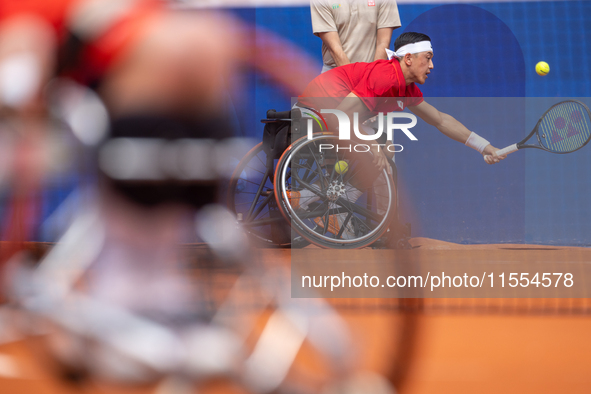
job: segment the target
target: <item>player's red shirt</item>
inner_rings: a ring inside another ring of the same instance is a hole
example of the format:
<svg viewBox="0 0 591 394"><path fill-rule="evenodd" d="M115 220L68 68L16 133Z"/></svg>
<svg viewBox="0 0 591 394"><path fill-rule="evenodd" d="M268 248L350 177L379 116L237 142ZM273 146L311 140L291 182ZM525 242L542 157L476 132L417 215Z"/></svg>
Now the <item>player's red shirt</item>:
<svg viewBox="0 0 591 394"><path fill-rule="evenodd" d="M407 86L398 60L378 60L371 63L355 63L335 68L322 74L314 79L306 88L298 99L298 103L304 106L317 107L318 102L322 102L322 109L335 109L346 96L352 92L359 97L372 112L383 112L402 111L405 106L414 106L420 104L423 100L423 94L413 82ZM390 100L386 98L408 98L405 100ZM314 98L322 98L322 100L314 100Z"/></svg>

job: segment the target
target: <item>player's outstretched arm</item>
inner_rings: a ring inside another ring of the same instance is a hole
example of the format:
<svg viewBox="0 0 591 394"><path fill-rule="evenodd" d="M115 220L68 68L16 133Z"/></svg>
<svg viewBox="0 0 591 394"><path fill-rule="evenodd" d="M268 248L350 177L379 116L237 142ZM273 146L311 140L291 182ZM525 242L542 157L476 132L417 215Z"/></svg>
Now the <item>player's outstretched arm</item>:
<svg viewBox="0 0 591 394"><path fill-rule="evenodd" d="M506 155L500 156L496 154L497 149L481 137L469 130L460 122L451 116L445 113L439 111L425 101L416 106L410 106L409 109L415 114L429 124L435 127L446 136L471 147L483 154L485 162L489 164L497 163L506 157Z"/></svg>
<svg viewBox="0 0 591 394"><path fill-rule="evenodd" d="M464 125L451 116L445 113L439 111L434 107L425 101L416 106L408 106L409 109L427 123L435 127L446 136L462 143L466 143L471 133Z"/></svg>

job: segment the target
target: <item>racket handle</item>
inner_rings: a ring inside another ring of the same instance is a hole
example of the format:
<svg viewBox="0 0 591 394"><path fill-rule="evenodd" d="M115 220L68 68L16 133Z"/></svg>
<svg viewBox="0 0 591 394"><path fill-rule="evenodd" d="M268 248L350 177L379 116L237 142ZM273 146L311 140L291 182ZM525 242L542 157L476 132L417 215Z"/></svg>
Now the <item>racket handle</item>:
<svg viewBox="0 0 591 394"><path fill-rule="evenodd" d="M497 151L496 154L499 156L509 154L514 152L518 150L517 144L514 144Z"/></svg>
<svg viewBox="0 0 591 394"><path fill-rule="evenodd" d="M513 144L497 151L496 150L496 154L499 156L504 155L511 153L512 153L518 150L518 148L517 144ZM489 159L490 157L490 155L485 155L487 156L484 156L485 161Z"/></svg>

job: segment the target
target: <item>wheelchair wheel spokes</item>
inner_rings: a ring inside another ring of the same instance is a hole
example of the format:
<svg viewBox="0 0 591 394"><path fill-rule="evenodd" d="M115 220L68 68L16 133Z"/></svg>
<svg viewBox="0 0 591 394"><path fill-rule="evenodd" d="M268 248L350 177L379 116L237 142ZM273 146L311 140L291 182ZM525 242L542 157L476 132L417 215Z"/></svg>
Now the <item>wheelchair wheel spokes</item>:
<svg viewBox="0 0 591 394"><path fill-rule="evenodd" d="M290 150L286 151L278 163L275 175L275 185L277 204L282 213L290 219L294 230L303 237L322 247L357 248L366 246L377 240L386 230L395 213L395 190L392 178L384 171L378 173L372 163L373 158L369 152L351 153L353 152L320 149L321 145L337 147L338 141L337 136L329 135L317 135L312 139L302 138L294 143ZM342 163L337 167L338 162Z"/></svg>
<svg viewBox="0 0 591 394"><path fill-rule="evenodd" d="M242 223L251 240L260 245L267 245L290 246L290 228L277 208L274 194L271 169L267 169L267 159L261 143L256 146L240 161L231 178L228 193L228 204L231 211L236 214L238 221Z"/></svg>

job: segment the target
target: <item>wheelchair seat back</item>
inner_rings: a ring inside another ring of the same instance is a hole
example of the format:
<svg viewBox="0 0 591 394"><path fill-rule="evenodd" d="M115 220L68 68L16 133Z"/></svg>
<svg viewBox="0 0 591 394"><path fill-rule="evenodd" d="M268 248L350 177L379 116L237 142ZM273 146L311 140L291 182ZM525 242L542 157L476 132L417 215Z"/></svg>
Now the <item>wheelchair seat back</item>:
<svg viewBox="0 0 591 394"><path fill-rule="evenodd" d="M260 121L265 124L263 135L263 148L268 157L278 160L285 150L295 141L304 135L303 131L303 124L300 109L294 109L290 111L278 112L272 109L267 111L267 118Z"/></svg>

